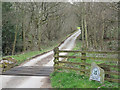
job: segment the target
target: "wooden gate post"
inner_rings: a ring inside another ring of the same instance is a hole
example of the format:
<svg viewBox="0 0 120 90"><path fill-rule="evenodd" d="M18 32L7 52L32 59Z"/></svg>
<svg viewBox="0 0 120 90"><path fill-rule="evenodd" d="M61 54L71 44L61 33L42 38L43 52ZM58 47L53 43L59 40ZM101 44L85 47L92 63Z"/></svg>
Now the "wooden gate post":
<svg viewBox="0 0 120 90"><path fill-rule="evenodd" d="M54 70L56 71L58 69L55 69L55 65L56 67L58 65L59 57L59 48L57 46L55 49L54 47Z"/></svg>
<svg viewBox="0 0 120 90"><path fill-rule="evenodd" d="M82 70L85 70L85 65L81 65L81 70L82 68L81 75L85 75L85 71ZM82 57L86 57L86 53L84 52L80 53L82 54ZM84 64L86 61L86 59L81 59L81 62ZM82 49L83 51L85 50L83 49Z"/></svg>

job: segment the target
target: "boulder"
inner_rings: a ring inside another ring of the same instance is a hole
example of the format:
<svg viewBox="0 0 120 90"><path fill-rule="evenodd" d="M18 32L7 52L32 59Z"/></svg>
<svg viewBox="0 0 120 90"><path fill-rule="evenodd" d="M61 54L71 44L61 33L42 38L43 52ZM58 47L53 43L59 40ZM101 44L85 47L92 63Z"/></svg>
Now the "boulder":
<svg viewBox="0 0 120 90"><path fill-rule="evenodd" d="M7 68L11 69L10 68L14 67L17 62L14 58L10 57L5 57L7 58L2 58L1 62L0 60L0 64L1 64L3 69Z"/></svg>
<svg viewBox="0 0 120 90"><path fill-rule="evenodd" d="M100 66L103 70L104 68L104 71L112 71L109 69L111 68L106 65L108 64L102 63L97 65L99 65L99 68ZM110 78L111 77L110 74L105 74L105 78Z"/></svg>

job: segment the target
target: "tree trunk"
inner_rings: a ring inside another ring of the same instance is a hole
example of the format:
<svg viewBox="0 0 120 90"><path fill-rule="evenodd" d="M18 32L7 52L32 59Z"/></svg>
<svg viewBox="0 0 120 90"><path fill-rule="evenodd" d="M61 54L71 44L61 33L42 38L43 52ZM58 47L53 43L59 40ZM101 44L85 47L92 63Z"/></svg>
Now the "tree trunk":
<svg viewBox="0 0 120 90"><path fill-rule="evenodd" d="M41 50L41 34L40 27L39 25L38 32L38 49Z"/></svg>
<svg viewBox="0 0 120 90"><path fill-rule="evenodd" d="M82 46L84 49L84 19L83 15L84 17L83 9L82 7L82 11L81 20L82 32Z"/></svg>
<svg viewBox="0 0 120 90"><path fill-rule="evenodd" d="M37 24L38 26L38 36L37 34L38 40L38 49L41 50L41 33L40 29L41 27L40 22L39 20Z"/></svg>
<svg viewBox="0 0 120 90"><path fill-rule="evenodd" d="M22 27L22 32L23 44L23 52L27 51L26 50L25 37L25 32L24 21L22 24L23 29Z"/></svg>
<svg viewBox="0 0 120 90"><path fill-rule="evenodd" d="M26 49L25 38L25 31L23 29L23 50L25 53Z"/></svg>
<svg viewBox="0 0 120 90"><path fill-rule="evenodd" d="M14 40L13 44L12 55L14 55L16 43L18 30L18 26L16 24L16 30Z"/></svg>
<svg viewBox="0 0 120 90"><path fill-rule="evenodd" d="M97 49L97 43L96 32L96 25L95 23L94 30L94 44L93 44L95 49Z"/></svg>
<svg viewBox="0 0 120 90"><path fill-rule="evenodd" d="M104 22L103 24L102 30L101 41L101 49L104 49L103 42L104 44Z"/></svg>
<svg viewBox="0 0 120 90"><path fill-rule="evenodd" d="M86 16L85 14L84 21L85 30L85 34L86 46L86 50L88 47L88 39L87 26L86 20Z"/></svg>

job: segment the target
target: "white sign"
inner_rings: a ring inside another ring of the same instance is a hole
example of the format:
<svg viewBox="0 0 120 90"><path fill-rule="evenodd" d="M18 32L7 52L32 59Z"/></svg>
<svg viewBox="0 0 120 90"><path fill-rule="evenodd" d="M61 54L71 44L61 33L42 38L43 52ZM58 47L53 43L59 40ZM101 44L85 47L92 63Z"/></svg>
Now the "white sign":
<svg viewBox="0 0 120 90"><path fill-rule="evenodd" d="M91 76L90 74L90 81L92 79L93 80L100 81L100 71L96 66L94 69L93 67L92 74Z"/></svg>
<svg viewBox="0 0 120 90"><path fill-rule="evenodd" d="M90 76L89 80L94 80L98 81L102 83L104 82L104 77L105 73L104 75L104 70L98 66L94 61L91 65L91 69Z"/></svg>

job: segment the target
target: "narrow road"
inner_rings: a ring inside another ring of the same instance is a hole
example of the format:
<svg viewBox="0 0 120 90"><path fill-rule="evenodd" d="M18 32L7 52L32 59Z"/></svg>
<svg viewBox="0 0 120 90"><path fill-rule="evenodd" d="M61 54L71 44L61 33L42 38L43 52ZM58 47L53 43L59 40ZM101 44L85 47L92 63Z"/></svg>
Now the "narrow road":
<svg viewBox="0 0 120 90"><path fill-rule="evenodd" d="M49 76L43 76L45 75L39 76L25 76L15 75L17 76L13 75L3 75L0 77L0 81L2 78L2 87L0 87L1 88L51 88L50 81L50 80ZM37 67L53 67L54 63L53 61L54 59L53 55L54 53L55 52L51 51L47 53L33 59L32 59L28 62L27 62L24 64L20 66L18 66L19 70L24 69L25 71L25 69L21 67L29 67L30 69L30 73L32 70L32 68L30 67L36 67L34 68L37 70L40 68L36 68ZM81 31L79 30L76 32L67 39L66 40L59 48L60 50L64 49L65 50L69 50L73 49L73 46L74 48L76 38L81 34ZM62 55L67 53L61 53Z"/></svg>

